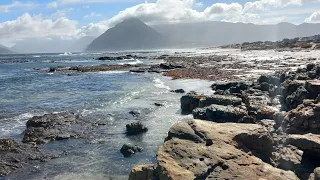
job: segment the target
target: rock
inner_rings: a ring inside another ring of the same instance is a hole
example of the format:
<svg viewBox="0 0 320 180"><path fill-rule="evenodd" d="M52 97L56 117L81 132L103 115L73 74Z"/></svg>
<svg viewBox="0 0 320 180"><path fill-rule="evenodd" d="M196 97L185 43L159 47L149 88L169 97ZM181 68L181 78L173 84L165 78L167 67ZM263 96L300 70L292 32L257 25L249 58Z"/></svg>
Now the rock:
<svg viewBox="0 0 320 180"><path fill-rule="evenodd" d="M298 89L286 98L286 103L290 109L293 109L297 107L298 105L303 103L303 100L309 98L309 92L302 86L301 85Z"/></svg>
<svg viewBox="0 0 320 180"><path fill-rule="evenodd" d="M273 114L273 118L275 122L275 124L274 128L277 129L280 127L286 115L286 112L277 112Z"/></svg>
<svg viewBox="0 0 320 180"><path fill-rule="evenodd" d="M142 115L141 114L141 112L137 110L133 110L128 113L135 117Z"/></svg>
<svg viewBox="0 0 320 180"><path fill-rule="evenodd" d="M206 120L208 119L206 114L207 108L197 108L192 111L193 117L195 119Z"/></svg>
<svg viewBox="0 0 320 180"><path fill-rule="evenodd" d="M184 66L175 64L165 63L161 63L160 66L160 68L169 70L172 69L184 68Z"/></svg>
<svg viewBox="0 0 320 180"><path fill-rule="evenodd" d="M289 170L301 168L300 167L302 159L303 151L302 151L295 147L290 145L282 148L281 148L277 151L272 153L272 159L274 163L274 166L285 170Z"/></svg>
<svg viewBox="0 0 320 180"><path fill-rule="evenodd" d="M192 91L187 94L181 97L180 101L181 105L182 113L192 113L192 112L195 108L199 107L199 103L201 98L206 97L202 95L198 95L196 92Z"/></svg>
<svg viewBox="0 0 320 180"><path fill-rule="evenodd" d="M294 146L303 151L304 151L305 155L316 159L320 157L320 135L311 134L307 134L301 135L289 134L286 140L286 144L289 144Z"/></svg>
<svg viewBox="0 0 320 180"><path fill-rule="evenodd" d="M176 90L172 90L169 92L178 93L184 93L186 92L182 89L178 89Z"/></svg>
<svg viewBox="0 0 320 180"><path fill-rule="evenodd" d="M284 119L283 123L282 124L282 128L285 132L290 133L298 133L296 134L305 133L311 133L320 134L320 121L319 117L320 113L320 105L319 103L315 104L312 103L305 106L306 105L301 105L294 109L289 112L288 113Z"/></svg>
<svg viewBox="0 0 320 180"><path fill-rule="evenodd" d="M182 125L173 126L170 130L170 136L163 145L159 148L157 156L157 164L158 162L157 173L159 179L182 179L186 180L201 179L272 179L278 180L287 179L293 180L298 179L293 172L281 170L271 166L252 154L264 156L271 153L272 145L272 139L268 132L261 126L256 124L240 124L226 123L222 124L206 121L194 120L192 121L177 123ZM202 139L200 143L198 139Z"/></svg>
<svg viewBox="0 0 320 180"><path fill-rule="evenodd" d="M159 103L154 103L155 106L160 107L165 106L163 104Z"/></svg>
<svg viewBox="0 0 320 180"><path fill-rule="evenodd" d="M270 85L268 83L264 82L260 84L260 90L265 91L269 91L270 87Z"/></svg>
<svg viewBox="0 0 320 180"><path fill-rule="evenodd" d="M20 168L22 168L28 166L32 166L34 161L40 162L46 161L54 157L54 155L39 149L39 148L29 144L23 144L15 141L11 139L0 139L0 180L2 176L6 176L10 174L14 171Z"/></svg>
<svg viewBox="0 0 320 180"><path fill-rule="evenodd" d="M35 116L28 120L26 124L26 129L24 133L24 136L22 141L25 143L32 143L41 144L46 143L50 141L66 139L73 137L77 136L76 135L71 129L71 124L74 124L76 121L75 115L71 113L63 112L64 113L51 114L47 114L43 116Z"/></svg>
<svg viewBox="0 0 320 180"><path fill-rule="evenodd" d="M235 96L225 95L214 95L210 96L200 99L199 106L200 108L209 106L213 104L222 105L231 105L236 106L241 105L242 101L242 99Z"/></svg>
<svg viewBox="0 0 320 180"><path fill-rule="evenodd" d="M316 98L320 93L320 80L309 80L311 81L307 81L306 84L306 90L308 90L309 91L312 98Z"/></svg>
<svg viewBox="0 0 320 180"><path fill-rule="evenodd" d="M216 83L211 86L213 90L217 91L220 90L224 91L229 90L230 93L241 93L241 91L246 90L248 89L249 85L249 83L243 82L220 82Z"/></svg>
<svg viewBox="0 0 320 180"><path fill-rule="evenodd" d="M304 89L299 87L302 87L306 86L305 85L305 81L300 81L296 80L292 81L290 80L288 80L283 83L282 83L280 88L281 90L281 99L280 97L282 108L285 110L291 110L296 104L300 102L300 101L306 93ZM287 102L287 97L289 96L292 95L288 100ZM298 91L299 88L301 89ZM292 102L293 104L290 103ZM289 105L288 103L289 101Z"/></svg>
<svg viewBox="0 0 320 180"><path fill-rule="evenodd" d="M55 68L51 67L50 69L49 67L49 72L55 72L57 70Z"/></svg>
<svg viewBox="0 0 320 180"><path fill-rule="evenodd" d="M263 75L259 77L258 82L260 85L263 84L270 84L274 85L279 86L281 82L280 77L272 76L268 75L270 76Z"/></svg>
<svg viewBox="0 0 320 180"><path fill-rule="evenodd" d="M215 105L211 105L211 106L205 108L206 110L206 120L223 123L228 122L237 122L242 118L248 115L246 111L242 109L236 107L230 106Z"/></svg>
<svg viewBox="0 0 320 180"><path fill-rule="evenodd" d="M307 71L310 71L316 67L316 64L312 63L308 64L307 63L306 69L307 67Z"/></svg>
<svg viewBox="0 0 320 180"><path fill-rule="evenodd" d="M258 119L272 119L274 114L280 111L275 107L271 106L265 106L261 107L261 108L257 110L257 114L256 115Z"/></svg>
<svg viewBox="0 0 320 180"><path fill-rule="evenodd" d="M125 157L129 157L136 153L136 152L140 152L144 149L138 146L129 144L124 144L120 150L120 151L123 155Z"/></svg>
<svg viewBox="0 0 320 180"><path fill-rule="evenodd" d="M129 176L129 180L153 180L153 178L157 175L155 174L156 168L156 166L152 164L147 164L149 165L142 165L134 167L131 171Z"/></svg>
<svg viewBox="0 0 320 180"><path fill-rule="evenodd" d="M147 131L148 129L140 122L134 122L130 124L127 124L126 127L126 131L127 135L134 135L142 133Z"/></svg>
<svg viewBox="0 0 320 180"><path fill-rule="evenodd" d="M320 168L319 167L315 169L314 172L314 180L320 180Z"/></svg>

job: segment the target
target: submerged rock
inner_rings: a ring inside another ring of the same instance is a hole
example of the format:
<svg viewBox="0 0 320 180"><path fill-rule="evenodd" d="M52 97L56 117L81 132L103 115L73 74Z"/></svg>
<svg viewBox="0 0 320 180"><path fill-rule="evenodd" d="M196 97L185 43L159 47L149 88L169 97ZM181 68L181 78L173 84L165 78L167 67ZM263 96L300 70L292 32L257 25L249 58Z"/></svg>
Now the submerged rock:
<svg viewBox="0 0 320 180"><path fill-rule="evenodd" d="M120 150L120 151L123 155L125 157L129 157L133 155L137 152L140 152L144 149L136 145L128 144L124 144Z"/></svg>
<svg viewBox="0 0 320 180"><path fill-rule="evenodd" d="M134 122L130 124L127 124L126 127L126 131L127 135L134 135L142 133L148 131L148 129L140 122Z"/></svg>
<svg viewBox="0 0 320 180"><path fill-rule="evenodd" d="M176 90L172 90L169 92L180 93L184 93L186 92L182 89L178 89Z"/></svg>

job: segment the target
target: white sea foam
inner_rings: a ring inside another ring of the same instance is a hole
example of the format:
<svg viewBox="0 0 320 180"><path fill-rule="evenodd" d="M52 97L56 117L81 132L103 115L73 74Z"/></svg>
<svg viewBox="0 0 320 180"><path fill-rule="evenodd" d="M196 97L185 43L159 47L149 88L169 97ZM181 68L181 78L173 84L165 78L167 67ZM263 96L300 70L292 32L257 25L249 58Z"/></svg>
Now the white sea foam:
<svg viewBox="0 0 320 180"><path fill-rule="evenodd" d="M39 55L35 55L32 57L37 58L42 57Z"/></svg>
<svg viewBox="0 0 320 180"><path fill-rule="evenodd" d="M122 63L117 63L120 65L128 64L133 65L139 64L143 64L143 62L139 60L134 60L136 61Z"/></svg>
<svg viewBox="0 0 320 180"><path fill-rule="evenodd" d="M153 82L155 87L159 88L164 89L170 90L170 87L166 85L165 84L162 80L161 82L161 79L158 78L154 78Z"/></svg>
<svg viewBox="0 0 320 180"><path fill-rule="evenodd" d="M70 52L66 52L62 54L58 54L61 56L65 56L72 55L72 53Z"/></svg>
<svg viewBox="0 0 320 180"><path fill-rule="evenodd" d="M128 72L129 71L100 71L102 72L98 72L98 74L120 74Z"/></svg>

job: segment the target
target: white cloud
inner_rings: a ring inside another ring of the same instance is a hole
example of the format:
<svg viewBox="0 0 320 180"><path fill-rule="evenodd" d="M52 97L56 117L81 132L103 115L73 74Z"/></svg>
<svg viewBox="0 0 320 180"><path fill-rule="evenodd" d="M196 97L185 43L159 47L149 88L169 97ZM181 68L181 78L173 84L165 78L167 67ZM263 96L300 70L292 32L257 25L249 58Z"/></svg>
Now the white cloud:
<svg viewBox="0 0 320 180"><path fill-rule="evenodd" d="M47 7L50 8L56 8L60 6L68 5L79 4L83 4L100 3L117 2L133 2L137 0L56 0L54 1L53 1L47 4Z"/></svg>
<svg viewBox="0 0 320 180"><path fill-rule="evenodd" d="M71 20L64 17L59 18L54 21L50 19L43 19L41 14L39 15L31 15L26 13L12 21L7 21L0 24L0 40L8 42L17 40L18 39L43 37L42 38L53 36L64 38L68 38L74 36L76 36L79 31L77 28L77 21Z"/></svg>
<svg viewBox="0 0 320 180"><path fill-rule="evenodd" d="M314 12L311 16L306 19L305 22L320 22L320 11L316 12Z"/></svg>
<svg viewBox="0 0 320 180"><path fill-rule="evenodd" d="M49 18L56 19L64 17L67 17L69 13L73 11L75 9L71 8L67 8L67 9L58 10L54 13L49 16Z"/></svg>
<svg viewBox="0 0 320 180"><path fill-rule="evenodd" d="M34 8L38 5L34 3L22 3L18 1L13 1L13 3L12 4L4 5L0 5L0 13L7 13L11 11L13 9L21 9L25 10Z"/></svg>
<svg viewBox="0 0 320 180"><path fill-rule="evenodd" d="M103 15L101 14L92 12L89 14L84 16L85 19L92 17L99 17Z"/></svg>
<svg viewBox="0 0 320 180"><path fill-rule="evenodd" d="M291 5L296 5L301 6L308 3L320 2L320 0L257 0L257 1L245 3L244 8L244 12L255 11L261 11L267 9L269 6L274 7L285 7Z"/></svg>

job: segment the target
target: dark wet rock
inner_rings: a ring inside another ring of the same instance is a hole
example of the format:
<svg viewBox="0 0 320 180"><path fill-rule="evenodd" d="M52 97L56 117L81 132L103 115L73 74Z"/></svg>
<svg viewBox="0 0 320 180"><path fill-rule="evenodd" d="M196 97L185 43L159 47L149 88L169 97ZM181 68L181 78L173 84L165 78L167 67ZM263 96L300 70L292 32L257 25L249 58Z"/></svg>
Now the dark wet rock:
<svg viewBox="0 0 320 180"><path fill-rule="evenodd" d="M129 176L129 180L153 180L156 175L156 165L150 164L146 165L142 165L134 167L131 171Z"/></svg>
<svg viewBox="0 0 320 180"><path fill-rule="evenodd" d="M205 108L197 108L192 111L193 117L195 119L206 120L208 119L206 113L207 109Z"/></svg>
<svg viewBox="0 0 320 180"><path fill-rule="evenodd" d="M185 68L183 67L185 66L176 64L165 63L161 63L160 66L160 68L168 70L173 69Z"/></svg>
<svg viewBox="0 0 320 180"><path fill-rule="evenodd" d="M281 81L280 77L268 75L269 76L263 75L259 77L258 82L260 84L266 83L269 84L279 86L281 82Z"/></svg>
<svg viewBox="0 0 320 180"><path fill-rule="evenodd" d="M126 127L126 131L127 135L134 135L146 132L147 131L149 130L140 122L134 122L130 124L127 124Z"/></svg>
<svg viewBox="0 0 320 180"><path fill-rule="evenodd" d="M25 144L19 143L11 139L0 139L0 180L2 176L6 176L18 169L30 165L35 162L43 162L55 157L54 155L44 151L40 150L39 148L29 144Z"/></svg>
<svg viewBox="0 0 320 180"><path fill-rule="evenodd" d="M160 107L165 106L163 104L159 103L154 103L155 106Z"/></svg>
<svg viewBox="0 0 320 180"><path fill-rule="evenodd" d="M133 110L128 113L135 117L142 115L141 114L141 112L137 110Z"/></svg>
<svg viewBox="0 0 320 180"><path fill-rule="evenodd" d="M101 57L97 58L97 60L110 60L108 61L123 60L138 59L144 59L147 57L142 57L134 55L124 55L126 56L122 56L110 57L109 56Z"/></svg>
<svg viewBox="0 0 320 180"><path fill-rule="evenodd" d="M144 149L140 147L135 145L129 144L124 144L120 150L120 151L123 155L125 157L129 157L133 155L138 152L140 152Z"/></svg>
<svg viewBox="0 0 320 180"><path fill-rule="evenodd" d="M48 114L41 116L35 116L28 120L26 124L26 129L24 133L23 142L26 143L32 143L41 144L46 143L50 141L66 139L77 136L77 134L71 130L71 125L75 123L76 123L76 118L75 114L71 113L63 112L64 113L52 114Z"/></svg>
<svg viewBox="0 0 320 180"><path fill-rule="evenodd" d="M184 93L186 92L182 89L178 89L176 90L172 90L169 92L178 93Z"/></svg>
<svg viewBox="0 0 320 180"><path fill-rule="evenodd" d="M200 98L199 107L206 107L212 105L212 104L223 105L227 106L228 105L238 106L241 105L242 101L242 99L235 96L227 95L211 95L213 96L208 96L201 99Z"/></svg>
<svg viewBox="0 0 320 180"><path fill-rule="evenodd" d="M196 92L192 91L181 97L180 101L181 105L182 113L186 114L187 113L192 113L192 112L195 108L199 107L199 103L201 98L205 97L205 96L197 94Z"/></svg>
<svg viewBox="0 0 320 180"><path fill-rule="evenodd" d="M320 114L320 103L316 103L316 104L312 103L308 103L308 101L304 102L309 104L304 105L304 104L300 105L295 109L291 110L284 119L282 126L283 130L288 133L299 133L297 134L304 133L311 133L320 134L320 118L319 120Z"/></svg>
<svg viewBox="0 0 320 180"><path fill-rule="evenodd" d="M307 71L311 71L312 70L316 67L316 64L312 63L308 64L307 63L306 69L307 67Z"/></svg>
<svg viewBox="0 0 320 180"><path fill-rule="evenodd" d="M275 124L274 128L277 129L281 126L286 115L286 112L277 112L273 114L273 118L275 122Z"/></svg>
<svg viewBox="0 0 320 180"><path fill-rule="evenodd" d="M309 92L302 86L300 86L296 91L291 94L292 95L287 96L286 101L287 106L291 109L293 109L297 107L299 105L303 103L303 100L308 98L309 96L310 98Z"/></svg>
<svg viewBox="0 0 320 180"><path fill-rule="evenodd" d="M241 109L237 107L230 106L212 105L206 108L206 114L207 120L217 122L223 123L228 122L237 122L243 118L244 117L248 115L246 110Z"/></svg>
<svg viewBox="0 0 320 180"><path fill-rule="evenodd" d="M310 93L310 97L315 98L320 94L320 80L309 80L311 81L307 81L305 87L306 87L306 91L307 89Z"/></svg>
<svg viewBox="0 0 320 180"><path fill-rule="evenodd" d="M50 69L49 67L49 72L55 72L56 70L56 69L51 67Z"/></svg>
<svg viewBox="0 0 320 180"><path fill-rule="evenodd" d="M211 86L213 90L218 91L229 91L227 92L232 94L235 93L241 93L241 91L246 90L249 88L250 84L246 82L220 82L216 83Z"/></svg>
<svg viewBox="0 0 320 180"><path fill-rule="evenodd" d="M260 84L260 90L265 91L269 91L270 87L270 85L268 83L264 82Z"/></svg>

